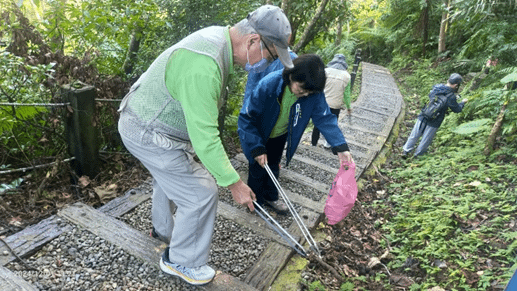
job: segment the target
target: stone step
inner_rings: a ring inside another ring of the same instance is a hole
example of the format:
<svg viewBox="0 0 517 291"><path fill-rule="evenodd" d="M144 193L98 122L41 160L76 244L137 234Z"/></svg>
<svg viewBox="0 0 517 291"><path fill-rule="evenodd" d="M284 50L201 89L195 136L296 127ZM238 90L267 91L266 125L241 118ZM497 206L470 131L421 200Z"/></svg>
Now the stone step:
<svg viewBox="0 0 517 291"><path fill-rule="evenodd" d="M77 203L59 211L58 216L65 218L71 222L84 228L99 237L119 247L141 260L159 269L159 262L166 245L160 241L134 229L125 223L115 218L102 213L89 206L82 203ZM229 275L217 272L216 276L213 281L208 284L198 287L202 290L244 290L257 290L249 285L245 284Z"/></svg>

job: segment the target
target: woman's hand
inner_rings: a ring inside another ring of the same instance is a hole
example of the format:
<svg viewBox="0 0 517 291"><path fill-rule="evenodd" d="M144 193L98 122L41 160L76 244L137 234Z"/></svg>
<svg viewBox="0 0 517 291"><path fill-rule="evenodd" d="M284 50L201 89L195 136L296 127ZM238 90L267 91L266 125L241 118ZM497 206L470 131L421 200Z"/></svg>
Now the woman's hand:
<svg viewBox="0 0 517 291"><path fill-rule="evenodd" d="M255 161L258 163L264 168L265 163L267 163L267 155L265 154L261 154L263 155L260 155L256 157L255 156Z"/></svg>
<svg viewBox="0 0 517 291"><path fill-rule="evenodd" d="M338 152L338 157L340 161L340 166L346 162L350 163L354 163L354 161L350 152L348 151L344 151L346 152Z"/></svg>

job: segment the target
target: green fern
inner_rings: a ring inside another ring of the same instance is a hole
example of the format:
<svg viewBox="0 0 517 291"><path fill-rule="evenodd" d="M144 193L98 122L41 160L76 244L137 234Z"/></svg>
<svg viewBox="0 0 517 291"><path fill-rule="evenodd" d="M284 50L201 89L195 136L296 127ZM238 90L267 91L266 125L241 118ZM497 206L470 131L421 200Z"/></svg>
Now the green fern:
<svg viewBox="0 0 517 291"><path fill-rule="evenodd" d="M466 135L470 135L470 134L489 129L488 125L493 121L490 119L486 118L484 119L478 119L468 122L464 123L453 129L451 131L458 134Z"/></svg>

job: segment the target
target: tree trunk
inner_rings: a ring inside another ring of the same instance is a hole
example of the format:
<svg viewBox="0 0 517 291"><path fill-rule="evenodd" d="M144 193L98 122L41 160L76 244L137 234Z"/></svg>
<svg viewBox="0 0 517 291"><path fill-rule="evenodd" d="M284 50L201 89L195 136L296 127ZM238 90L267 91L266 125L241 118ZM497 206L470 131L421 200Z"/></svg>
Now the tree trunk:
<svg viewBox="0 0 517 291"><path fill-rule="evenodd" d="M341 21L339 20L338 19L337 27L336 38L335 42L335 46L339 46L341 42L342 36L342 28L343 26Z"/></svg>
<svg viewBox="0 0 517 291"><path fill-rule="evenodd" d="M444 0L444 4L447 10L447 12L442 13L442 18L440 26L439 38L438 49L438 53L442 53L446 50L445 45L446 34L447 30L448 22L448 12L449 4L448 0Z"/></svg>
<svg viewBox="0 0 517 291"><path fill-rule="evenodd" d="M487 157L491 153L494 147L495 141L501 129L505 113L506 105L507 104L504 104L501 109L500 113L499 113L495 123L494 124L491 131L487 141L487 143L484 149L484 153Z"/></svg>
<svg viewBox="0 0 517 291"><path fill-rule="evenodd" d="M299 42L294 46L293 51L296 52L300 51L303 47L304 47L313 39L309 37L311 34L311 32L315 25L317 21L321 16L329 0L323 0L322 2L316 11L315 15L311 21L309 23L305 29L301 37Z"/></svg>
<svg viewBox="0 0 517 291"><path fill-rule="evenodd" d="M124 63L122 69L126 75L130 75L133 71L133 67L136 61L137 54L139 50L140 40L140 36L139 36L142 30L142 29L138 27L133 31L128 49Z"/></svg>
<svg viewBox="0 0 517 291"><path fill-rule="evenodd" d="M423 41L422 54L425 58L426 52L426 46L428 41L429 29L429 0L425 0L426 5L423 11Z"/></svg>
<svg viewBox="0 0 517 291"><path fill-rule="evenodd" d="M281 8L284 12L287 16L288 15L289 5L289 0L282 0L281 7Z"/></svg>
<svg viewBox="0 0 517 291"><path fill-rule="evenodd" d="M282 0L281 7L281 8L285 14L288 18L289 22L291 23L292 33L290 38L289 39L289 45L290 45L295 41L296 31L294 26L293 28L293 23L289 17L289 12L290 8L289 3L290 5L289 0Z"/></svg>

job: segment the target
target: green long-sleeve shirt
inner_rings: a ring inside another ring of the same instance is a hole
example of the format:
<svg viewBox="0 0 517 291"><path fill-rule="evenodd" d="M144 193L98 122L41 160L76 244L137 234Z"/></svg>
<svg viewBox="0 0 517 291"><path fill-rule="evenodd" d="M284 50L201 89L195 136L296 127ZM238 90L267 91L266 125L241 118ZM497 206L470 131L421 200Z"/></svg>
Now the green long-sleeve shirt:
<svg viewBox="0 0 517 291"><path fill-rule="evenodd" d="M214 177L219 185L225 187L237 182L240 178L228 159L219 135L218 122L219 105L221 93L221 74L217 63L210 57L179 48L169 59L166 69L165 80L167 88L173 98L180 102L185 116L189 137L196 153L203 164ZM176 68L188 68L188 70L182 70Z"/></svg>

